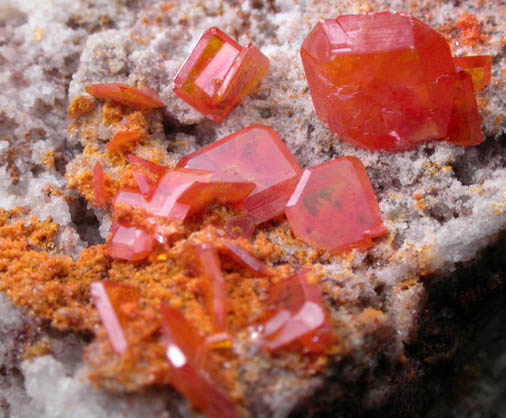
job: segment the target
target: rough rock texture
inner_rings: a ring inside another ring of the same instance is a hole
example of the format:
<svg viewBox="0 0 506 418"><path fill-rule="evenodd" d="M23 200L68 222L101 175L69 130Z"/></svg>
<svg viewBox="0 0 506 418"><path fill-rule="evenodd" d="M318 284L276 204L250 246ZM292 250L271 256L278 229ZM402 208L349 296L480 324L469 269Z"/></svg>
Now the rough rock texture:
<svg viewBox="0 0 506 418"><path fill-rule="evenodd" d="M79 127L67 131L66 108L73 98L84 94L84 85L96 82L143 83L159 92L166 108L149 119L150 142L135 149L137 155L149 157L156 150L168 165L174 165L181 156L256 122L274 127L303 167L310 167L333 158L348 155L361 158L372 181L389 235L368 252L333 259L297 243L284 244L278 262L296 262L302 248L306 260L325 269L322 289L335 321L341 324L350 351L345 363L336 358L327 372L308 379L263 360L254 361L245 345L236 349L245 360L244 371L251 379L248 409L256 416L285 416L302 400L325 387L335 400L346 396L347 388L358 380L368 389L360 394L365 408L381 405L409 375L406 346L416 336L418 315L424 308L428 283L418 279L422 276L446 276L464 263L475 261L483 249L494 244L506 227L506 151L505 146L506 72L505 50L506 4L495 0L449 2L426 0L409 3L395 0L355 1L197 1L178 2L84 0L4 1L0 4L0 203L1 207L30 206L31 214L43 219L50 215L62 227L58 237L58 250L75 256L87 245L107 236L110 220L102 211L88 208L79 196L65 189L65 177L94 166L96 161L81 152L84 145L102 148L112 135L107 128L96 126L96 135L86 136ZM492 85L478 95L487 140L477 148L460 148L445 144L427 144L412 152L393 154L361 150L341 141L316 119L299 57L300 44L319 18L384 9L403 10L420 18L446 34L455 55L493 55ZM86 365L78 360L82 344L77 337L49 334L52 355L22 361L23 344L49 331L15 310L2 295L0 302L0 410L6 416L30 417L37 416L123 416L127 408L130 416L189 415L188 405L168 389L143 397L123 397L93 390L85 380ZM251 40L271 61L271 69L258 90L237 107L225 121L218 125L206 120L176 97L171 88L174 76L203 30L216 25L244 45ZM473 37L460 29L463 14L474 14L481 27L481 36ZM280 243L279 229L265 231L270 241ZM372 307L383 313L373 320L367 316Z"/></svg>

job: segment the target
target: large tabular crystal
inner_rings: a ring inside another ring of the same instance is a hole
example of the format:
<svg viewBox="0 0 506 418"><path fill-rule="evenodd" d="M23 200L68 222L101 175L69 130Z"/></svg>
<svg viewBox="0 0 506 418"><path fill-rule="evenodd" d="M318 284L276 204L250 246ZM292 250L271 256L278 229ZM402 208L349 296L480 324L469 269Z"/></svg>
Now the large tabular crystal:
<svg viewBox="0 0 506 418"><path fill-rule="evenodd" d="M365 148L398 151L413 149L420 143L429 140L446 138L456 92L455 68L447 42L440 34L415 18L393 12L381 12L361 15L347 15L319 22L304 42L301 49L301 56L317 116L343 139Z"/></svg>
<svg viewBox="0 0 506 418"><path fill-rule="evenodd" d="M244 200L243 207L257 223L263 222L283 213L285 205L299 178L301 170L297 162L273 129L260 125L253 125L218 141L184 158L178 163L178 167L202 170L207 170L213 173L213 179L225 182L242 180L256 184L256 189Z"/></svg>
<svg viewBox="0 0 506 418"><path fill-rule="evenodd" d="M294 235L308 244L316 247L323 248L335 254L354 248L364 249L373 246L372 238L385 234L386 230L383 224L375 195L363 165L356 157L343 157L304 171L297 186L286 207L286 215Z"/></svg>
<svg viewBox="0 0 506 418"><path fill-rule="evenodd" d="M243 47L217 28L211 28L205 32L178 73L174 81L175 94L200 112L216 122L221 122L235 106L255 88L266 74L269 67L269 60L256 48L250 44Z"/></svg>

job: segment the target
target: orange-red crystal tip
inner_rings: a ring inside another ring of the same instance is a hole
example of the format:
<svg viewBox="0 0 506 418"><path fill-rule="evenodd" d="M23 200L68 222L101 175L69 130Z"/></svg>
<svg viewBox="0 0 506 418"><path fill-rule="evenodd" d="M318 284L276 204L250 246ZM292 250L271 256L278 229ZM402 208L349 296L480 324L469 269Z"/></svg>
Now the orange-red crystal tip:
<svg viewBox="0 0 506 418"><path fill-rule="evenodd" d="M179 97L201 113L216 122L222 122L233 108L249 94L259 83L266 74L269 67L269 60L256 48L250 44L243 47L217 28L211 28L204 32L201 38L179 71L174 81L174 92Z"/></svg>
<svg viewBox="0 0 506 418"><path fill-rule="evenodd" d="M237 414L234 404L227 398L217 386L201 369L201 359L205 352L206 347L204 342L193 327L183 316L180 312L170 307L162 305L162 330L166 345L166 354L171 367L171 383L175 389L188 399L195 408L200 410L208 418L235 418Z"/></svg>
<svg viewBox="0 0 506 418"><path fill-rule="evenodd" d="M279 349L290 348L301 349L306 352L321 352L328 348L332 341L332 333L319 286L309 283L305 273L301 272L271 286L269 300L271 311L268 319L260 325L260 342L270 350L275 351Z"/></svg>
<svg viewBox="0 0 506 418"><path fill-rule="evenodd" d="M475 92L476 91L481 91L489 85L491 80L492 56L468 56L464 57L460 57L454 58L455 66L466 71L471 75Z"/></svg>
<svg viewBox="0 0 506 418"><path fill-rule="evenodd" d="M319 22L302 44L301 57L317 116L344 140L364 148L394 152L414 149L418 144L431 140L441 140L452 134L449 130L456 98L458 80L448 43L439 33L415 18L395 12L379 12L359 15L347 15Z"/></svg>
<svg viewBox="0 0 506 418"><path fill-rule="evenodd" d="M138 89L125 84L90 84L92 85L87 85L85 89L87 93L99 99L106 100L111 100L127 106L142 110L150 110L165 106L164 105L157 93L151 89L144 87Z"/></svg>
<svg viewBox="0 0 506 418"><path fill-rule="evenodd" d="M386 230L383 224L375 195L363 165L356 157L343 157L304 171L297 186L286 207L286 215L291 228L296 237L313 246L326 249L332 253L337 254L352 248L366 249L373 245L372 238L385 234Z"/></svg>

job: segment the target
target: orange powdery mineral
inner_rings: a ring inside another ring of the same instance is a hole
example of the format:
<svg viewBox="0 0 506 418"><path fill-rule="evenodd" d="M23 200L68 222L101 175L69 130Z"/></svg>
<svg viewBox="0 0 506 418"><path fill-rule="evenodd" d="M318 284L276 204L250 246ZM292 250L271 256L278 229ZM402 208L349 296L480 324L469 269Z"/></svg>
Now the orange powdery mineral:
<svg viewBox="0 0 506 418"><path fill-rule="evenodd" d="M178 73L174 81L174 93L198 111L216 122L222 122L233 108L249 94L260 82L267 72L269 67L269 60L256 48L251 44L243 47L217 28L210 28L204 33Z"/></svg>
<svg viewBox="0 0 506 418"><path fill-rule="evenodd" d="M136 109L143 110L151 110L165 106L156 92L146 87L138 89L125 84L92 84L86 86L86 92L91 95L99 99L106 100L111 100Z"/></svg>
<svg viewBox="0 0 506 418"><path fill-rule="evenodd" d="M332 253L337 254L352 248L365 249L373 245L372 238L378 237L387 231L383 224L375 195L363 165L356 157L343 157L304 171L294 192L287 204L285 212L292 230L295 236L310 245L328 250Z"/></svg>
<svg viewBox="0 0 506 418"><path fill-rule="evenodd" d="M356 145L373 150L384 150L394 152L414 149L418 144L431 140L443 140L452 134L449 130L457 93L457 77L449 46L444 38L436 31L413 17L393 12L379 12L360 15L347 15L319 22L303 43L301 50L302 61L317 115L339 137ZM470 145L457 140L450 137L458 145Z"/></svg>

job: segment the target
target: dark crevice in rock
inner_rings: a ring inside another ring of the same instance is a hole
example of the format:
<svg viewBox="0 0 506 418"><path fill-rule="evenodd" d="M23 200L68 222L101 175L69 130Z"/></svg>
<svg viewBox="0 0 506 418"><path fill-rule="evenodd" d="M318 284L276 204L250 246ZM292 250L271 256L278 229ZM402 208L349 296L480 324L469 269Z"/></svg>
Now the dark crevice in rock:
<svg viewBox="0 0 506 418"><path fill-rule="evenodd" d="M405 349L406 358L397 364L392 364L385 358L378 357L378 365L371 373L366 372L359 376L354 376L352 371L356 366L346 361L332 369L321 388L314 396L301 401L290 417L394 418L440 418L503 417L506 412L506 361L504 355L506 346L506 236L502 236L496 245L484 252L480 261L472 265L460 265L456 273L448 277L430 277L425 280L428 294L428 302L419 319L419 329L417 339ZM380 294L382 289L377 287L376 293Z"/></svg>
<svg viewBox="0 0 506 418"><path fill-rule="evenodd" d="M95 214L87 206L87 201L82 197L80 196L77 198L70 199L68 203L72 221L74 224L79 237L90 245L95 245L104 243L104 241L100 235L99 230L99 222Z"/></svg>
<svg viewBox="0 0 506 418"><path fill-rule="evenodd" d="M164 131L169 143L168 146L168 150L172 152L172 143L177 133L183 133L187 135L195 137L197 145L200 147L210 144L216 140L216 135L213 124L210 120L204 120L200 123L187 125L180 122L168 113L164 113L162 122Z"/></svg>

